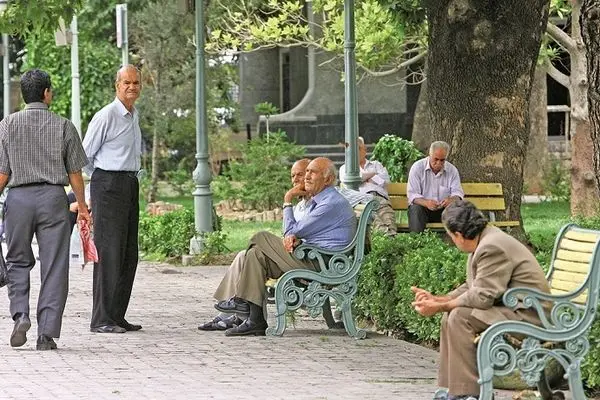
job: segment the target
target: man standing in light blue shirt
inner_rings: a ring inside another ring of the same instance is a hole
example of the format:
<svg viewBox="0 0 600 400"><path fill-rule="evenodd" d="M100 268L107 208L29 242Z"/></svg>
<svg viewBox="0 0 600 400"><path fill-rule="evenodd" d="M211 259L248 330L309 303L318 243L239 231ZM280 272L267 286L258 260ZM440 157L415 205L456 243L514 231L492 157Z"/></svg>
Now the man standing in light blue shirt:
<svg viewBox="0 0 600 400"><path fill-rule="evenodd" d="M427 222L441 222L442 211L451 203L464 197L464 193L461 186L460 178L457 168L446 160L451 148L446 142L436 141L431 144L429 151L429 156L414 163L409 172L407 188L409 232L424 232Z"/></svg>
<svg viewBox="0 0 600 400"><path fill-rule="evenodd" d="M356 232L356 218L349 202L333 188L337 173L333 164L328 158L316 158L306 167L305 184L305 191L311 198L307 203L308 212L299 222L295 219L291 202L295 194L295 188L290 189L284 197L284 239L267 232L260 232L253 236L245 256L243 268L237 281L223 288L230 299L218 302L214 307L221 312L249 312L249 316L242 324L226 331L226 336L264 335L267 325L263 311L265 292L264 282L269 278L276 279L289 270L301 268L316 270L318 265L314 260L298 259L291 254L300 241L326 249L338 250L347 246L352 240Z"/></svg>
<svg viewBox="0 0 600 400"><path fill-rule="evenodd" d="M84 171L91 176L90 191L94 224L94 238L100 260L94 264L93 283L93 305L90 331L98 333L121 333L140 330L142 325L132 324L124 320L130 298L138 261L139 186L137 176L141 163L141 135L138 112L134 105L140 94L141 88L141 75L134 65L126 65L117 71L116 82L116 99L96 113L88 127L83 144L89 163Z"/></svg>

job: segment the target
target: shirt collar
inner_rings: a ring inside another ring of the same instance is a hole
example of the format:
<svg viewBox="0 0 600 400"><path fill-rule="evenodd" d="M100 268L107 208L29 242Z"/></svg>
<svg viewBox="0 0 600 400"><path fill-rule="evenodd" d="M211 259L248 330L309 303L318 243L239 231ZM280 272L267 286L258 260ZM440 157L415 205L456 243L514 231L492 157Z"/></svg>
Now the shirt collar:
<svg viewBox="0 0 600 400"><path fill-rule="evenodd" d="M133 116L136 112L137 110L134 105L132 112L130 112L118 98L116 96L114 102L118 110L120 115L124 116L129 114Z"/></svg>
<svg viewBox="0 0 600 400"><path fill-rule="evenodd" d="M326 197L328 196L328 192L329 193L333 190L335 190L333 186L329 186L327 187L326 187L320 192L319 193L312 197L312 201L316 204L317 204Z"/></svg>
<svg viewBox="0 0 600 400"><path fill-rule="evenodd" d="M47 110L48 109L48 105L42 102L33 102L26 104L25 109L43 109Z"/></svg>
<svg viewBox="0 0 600 400"><path fill-rule="evenodd" d="M436 175L431 168L430 163L430 158L429 155L426 159L426 165L425 170L429 170ZM445 172L445 163L444 165L438 174Z"/></svg>

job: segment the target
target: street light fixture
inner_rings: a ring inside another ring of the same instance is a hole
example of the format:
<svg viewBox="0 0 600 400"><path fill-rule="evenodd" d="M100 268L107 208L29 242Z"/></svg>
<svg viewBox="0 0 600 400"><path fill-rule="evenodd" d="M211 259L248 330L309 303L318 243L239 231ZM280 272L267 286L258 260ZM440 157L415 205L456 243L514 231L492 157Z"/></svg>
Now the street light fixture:
<svg viewBox="0 0 600 400"><path fill-rule="evenodd" d="M2 33L2 47L0 52L3 57L3 77L4 81L3 92L3 117L7 117L10 112L10 87L9 52L9 38L8 34ZM0 15L4 13L8 6L9 0L0 0Z"/></svg>
<svg viewBox="0 0 600 400"><path fill-rule="evenodd" d="M0 14L1 14L6 10L8 6L9 0L0 0Z"/></svg>

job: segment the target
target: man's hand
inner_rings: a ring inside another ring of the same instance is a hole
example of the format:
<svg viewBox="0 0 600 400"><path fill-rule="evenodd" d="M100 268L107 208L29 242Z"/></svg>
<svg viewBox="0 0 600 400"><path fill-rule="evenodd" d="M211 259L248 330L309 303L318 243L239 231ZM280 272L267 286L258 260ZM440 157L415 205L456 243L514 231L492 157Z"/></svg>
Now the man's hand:
<svg viewBox="0 0 600 400"><path fill-rule="evenodd" d="M293 187L289 190L286 193L284 197L284 203L288 203L292 201L294 199L302 196L306 196L308 194L307 193L304 188L304 184L300 184Z"/></svg>
<svg viewBox="0 0 600 400"><path fill-rule="evenodd" d="M294 235L290 235L283 238L283 245L286 251L290 253L293 252L294 249L300 242L299 238L298 240Z"/></svg>
<svg viewBox="0 0 600 400"><path fill-rule="evenodd" d="M435 297L429 292L423 289L416 287L412 286L414 287L411 287L411 291L415 294L415 301L434 300L435 300Z"/></svg>
<svg viewBox="0 0 600 400"><path fill-rule="evenodd" d="M92 227L93 223L93 221L89 212L88 211L87 207L78 207L78 211L77 220L78 224L80 220L85 220L90 228Z"/></svg>
<svg viewBox="0 0 600 400"><path fill-rule="evenodd" d="M446 198L440 202L440 208L445 208L450 205L450 204L456 200L457 200L457 197L448 197Z"/></svg>
<svg viewBox="0 0 600 400"><path fill-rule="evenodd" d="M363 182L367 182L376 175L376 172L364 172L362 173L361 174L361 179Z"/></svg>
<svg viewBox="0 0 600 400"><path fill-rule="evenodd" d="M438 210L440 207L440 202L439 204L436 200L430 199L423 199L421 205L425 206L428 209L432 211Z"/></svg>
<svg viewBox="0 0 600 400"><path fill-rule="evenodd" d="M441 308L441 304L432 299L426 300L416 301L412 303L413 306L418 313L423 316L428 317L432 316L442 311Z"/></svg>

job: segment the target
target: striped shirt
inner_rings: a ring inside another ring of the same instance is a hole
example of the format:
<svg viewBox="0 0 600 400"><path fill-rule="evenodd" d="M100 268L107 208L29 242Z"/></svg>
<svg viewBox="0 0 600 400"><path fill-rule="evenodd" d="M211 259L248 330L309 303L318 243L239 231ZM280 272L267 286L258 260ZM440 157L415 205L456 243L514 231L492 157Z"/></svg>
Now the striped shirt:
<svg viewBox="0 0 600 400"><path fill-rule="evenodd" d="M141 131L139 125L139 114L135 108L130 113L119 99L115 98L113 102L107 105L95 114L87 129L83 144L89 163L84 169L87 175L91 176L96 167L107 171L139 171L141 167Z"/></svg>
<svg viewBox="0 0 600 400"><path fill-rule="evenodd" d="M447 161L445 162L442 170L436 174L432 171L429 161L429 156L414 163L409 172L407 187L408 204L413 204L414 200L418 198L422 198L435 200L439 202L449 197L457 196L464 199L464 193L461 184L459 173L456 167Z"/></svg>
<svg viewBox="0 0 600 400"><path fill-rule="evenodd" d="M284 236L294 235L308 244L323 248L336 250L346 247L352 240L356 231L356 218L352 208L346 199L333 187L329 186L307 201L308 212L301 221L296 221L291 207L285 207L284 212Z"/></svg>
<svg viewBox="0 0 600 400"><path fill-rule="evenodd" d="M87 162L77 130L70 121L48 110L48 106L41 102L28 103L24 110L9 115L0 122L0 173L10 176L7 186L8 188L35 183L46 183L66 186L69 182L68 173L80 172Z"/></svg>

